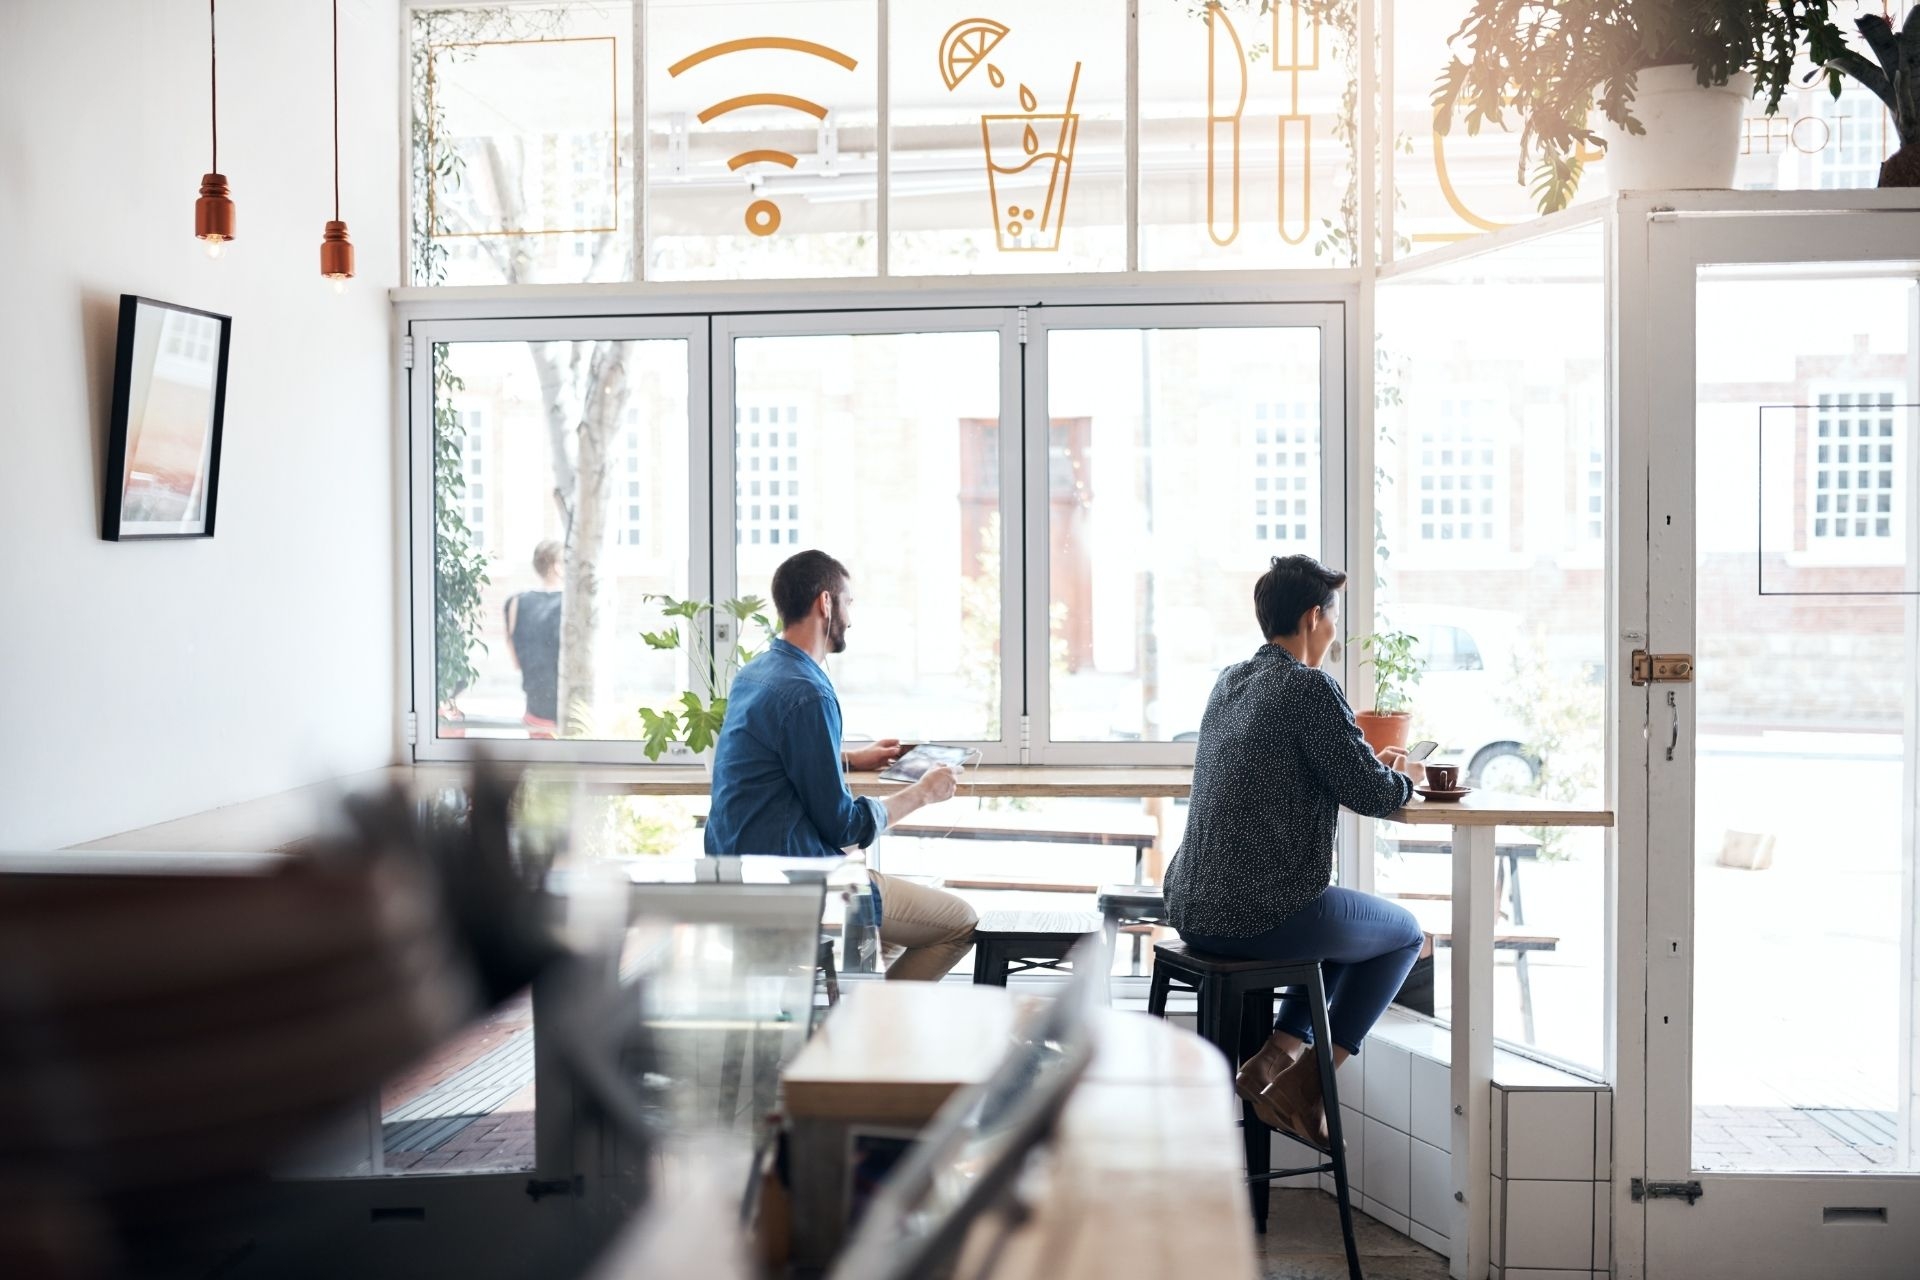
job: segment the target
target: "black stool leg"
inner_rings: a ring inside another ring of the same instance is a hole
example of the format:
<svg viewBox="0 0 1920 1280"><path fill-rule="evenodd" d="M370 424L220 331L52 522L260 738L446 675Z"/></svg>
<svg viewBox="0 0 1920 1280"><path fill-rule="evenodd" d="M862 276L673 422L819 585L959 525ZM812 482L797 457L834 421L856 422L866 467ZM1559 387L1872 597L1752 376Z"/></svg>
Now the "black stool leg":
<svg viewBox="0 0 1920 1280"><path fill-rule="evenodd" d="M1319 1065L1322 1096L1326 1109L1337 1201L1350 1280L1363 1280L1353 1225L1345 1145L1342 1130L1333 1048L1322 975L1317 965L1308 978L1310 1003L1315 1035L1314 1051Z"/></svg>
<svg viewBox="0 0 1920 1280"><path fill-rule="evenodd" d="M978 985L992 985L1004 987L1007 983L1008 961L1001 948L1001 944L995 941L977 939L975 943L973 984Z"/></svg>
<svg viewBox="0 0 1920 1280"><path fill-rule="evenodd" d="M1271 1172L1271 1132L1255 1114L1251 1105L1243 1100L1243 1134L1251 1207L1257 1233L1265 1235L1270 1214L1271 1184L1265 1175ZM1238 1048L1229 1063L1235 1069L1257 1051L1271 1032L1273 993L1271 988L1243 990L1234 1003L1239 1012L1240 1032L1237 1040Z"/></svg>
<svg viewBox="0 0 1920 1280"><path fill-rule="evenodd" d="M1150 1016L1165 1018L1167 1005L1171 984L1171 976L1166 966L1157 964L1151 979L1148 1009Z"/></svg>

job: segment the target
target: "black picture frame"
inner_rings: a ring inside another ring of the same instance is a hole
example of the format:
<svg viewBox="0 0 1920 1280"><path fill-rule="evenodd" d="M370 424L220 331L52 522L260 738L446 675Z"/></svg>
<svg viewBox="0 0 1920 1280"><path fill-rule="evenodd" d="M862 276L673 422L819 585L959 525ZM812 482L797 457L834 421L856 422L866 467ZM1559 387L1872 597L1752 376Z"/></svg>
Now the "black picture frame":
<svg viewBox="0 0 1920 1280"><path fill-rule="evenodd" d="M102 512L102 538L113 541L209 538L214 535L232 319L210 311L130 294L121 295ZM212 364L210 385L200 385L199 371ZM144 461L149 469L141 471L129 466L130 442L136 467ZM157 414L173 414L172 423L150 421ZM170 369L188 379L159 377ZM174 481L167 480L169 462Z"/></svg>

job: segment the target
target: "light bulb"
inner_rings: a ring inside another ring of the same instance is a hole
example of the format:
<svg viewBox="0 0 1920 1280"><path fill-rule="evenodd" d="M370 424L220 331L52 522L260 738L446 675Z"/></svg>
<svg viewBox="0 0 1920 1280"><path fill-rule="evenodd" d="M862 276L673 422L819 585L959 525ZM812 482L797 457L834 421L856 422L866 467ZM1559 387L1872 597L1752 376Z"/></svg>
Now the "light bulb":
<svg viewBox="0 0 1920 1280"><path fill-rule="evenodd" d="M343 295L347 290L347 282L349 278L343 275L334 275L328 277L332 282L333 292L337 295Z"/></svg>
<svg viewBox="0 0 1920 1280"><path fill-rule="evenodd" d="M212 259L217 259L221 257L224 238L218 235L211 235L205 238L207 258Z"/></svg>

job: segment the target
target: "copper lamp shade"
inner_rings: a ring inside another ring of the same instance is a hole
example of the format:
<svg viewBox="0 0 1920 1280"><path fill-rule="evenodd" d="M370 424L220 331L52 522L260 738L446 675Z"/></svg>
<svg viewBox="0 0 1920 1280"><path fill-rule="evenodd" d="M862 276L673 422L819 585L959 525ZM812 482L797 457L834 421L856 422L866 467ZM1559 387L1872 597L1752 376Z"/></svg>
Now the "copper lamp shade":
<svg viewBox="0 0 1920 1280"><path fill-rule="evenodd" d="M349 239L347 225L344 221L330 220L325 225L323 242L320 248L321 275L337 281L351 278L354 274L354 249Z"/></svg>
<svg viewBox="0 0 1920 1280"><path fill-rule="evenodd" d="M220 173L207 173L202 178L199 197L195 204L195 237L215 245L235 238L235 206L231 198L226 178Z"/></svg>

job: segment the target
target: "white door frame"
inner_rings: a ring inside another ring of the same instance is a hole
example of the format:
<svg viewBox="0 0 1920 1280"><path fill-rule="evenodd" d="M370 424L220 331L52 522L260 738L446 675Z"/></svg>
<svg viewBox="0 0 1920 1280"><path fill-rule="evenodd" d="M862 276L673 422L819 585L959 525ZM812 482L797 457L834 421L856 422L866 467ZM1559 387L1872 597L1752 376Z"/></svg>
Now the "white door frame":
<svg viewBox="0 0 1920 1280"><path fill-rule="evenodd" d="M1620 734L1621 902L1618 943L1623 989L1616 1079L1615 1259L1620 1276L1908 1275L1920 1249L1920 1176L1695 1174L1691 1157L1692 943L1695 697L1690 683L1635 688L1619 680L1621 724L1645 730ZM1621 551L1618 665L1624 678L1632 651L1695 653L1696 285L1700 265L1910 262L1920 257L1920 209L1875 203L1874 209L1788 208L1723 197L1678 210L1644 198L1622 200L1618 214L1615 334L1619 361ZM1654 1215L1683 1215L1688 1239L1701 1245L1676 1258L1646 1228ZM1632 1199L1633 1180L1700 1182L1700 1201ZM1829 1223L1825 1212L1839 1206L1886 1206L1888 1222L1881 1226ZM1824 1035L1813 1035L1809 1051L1840 1052ZM1648 533L1642 549L1631 534L1642 526ZM1905 960L1911 972L1911 912ZM1906 893L1911 908L1913 871L1909 866Z"/></svg>

